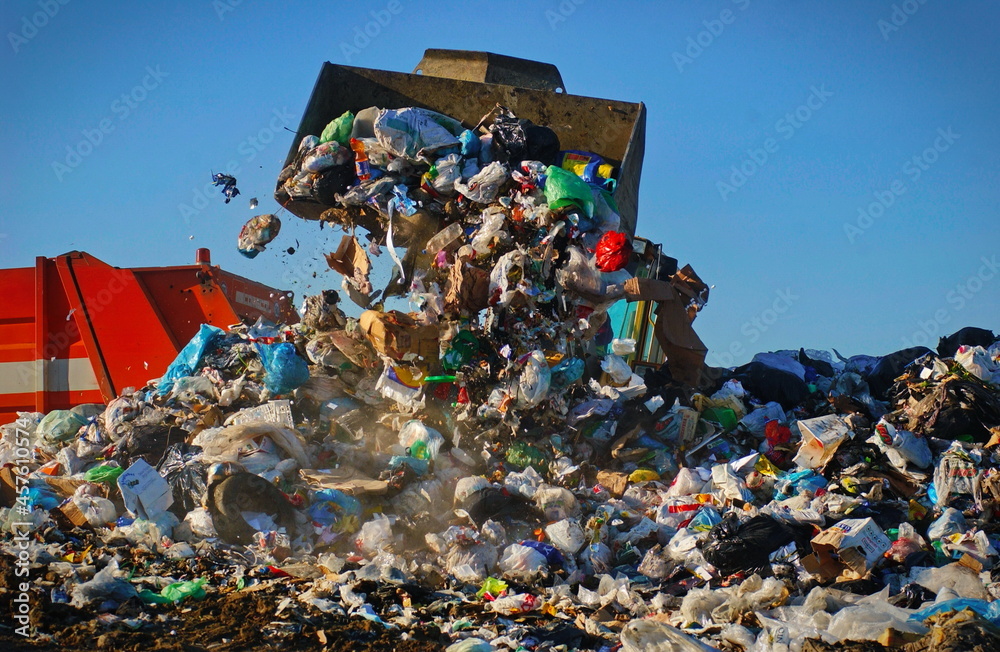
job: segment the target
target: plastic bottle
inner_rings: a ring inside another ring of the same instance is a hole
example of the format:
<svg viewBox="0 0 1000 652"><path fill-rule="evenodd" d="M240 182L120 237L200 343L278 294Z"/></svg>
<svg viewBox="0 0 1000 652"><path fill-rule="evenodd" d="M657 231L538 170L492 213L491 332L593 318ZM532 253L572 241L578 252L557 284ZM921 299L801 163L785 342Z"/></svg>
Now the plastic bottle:
<svg viewBox="0 0 1000 652"><path fill-rule="evenodd" d="M460 222L455 222L440 231L426 242L425 249L429 254L434 254L457 243L462 239L464 240L464 230Z"/></svg>
<svg viewBox="0 0 1000 652"><path fill-rule="evenodd" d="M350 143L351 148L355 153L356 174L359 180L364 181L371 179L371 171L368 157L363 143L359 139L351 138Z"/></svg>

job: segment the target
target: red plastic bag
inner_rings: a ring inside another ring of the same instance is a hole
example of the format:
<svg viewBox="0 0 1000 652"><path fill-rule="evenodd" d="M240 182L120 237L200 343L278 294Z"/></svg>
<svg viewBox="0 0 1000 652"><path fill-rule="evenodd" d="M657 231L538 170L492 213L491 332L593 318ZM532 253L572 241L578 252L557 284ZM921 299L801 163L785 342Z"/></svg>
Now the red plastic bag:
<svg viewBox="0 0 1000 652"><path fill-rule="evenodd" d="M626 267L628 263L633 250L631 241L625 233L613 231L609 231L600 238L596 247L596 267L603 272L611 272L618 271Z"/></svg>

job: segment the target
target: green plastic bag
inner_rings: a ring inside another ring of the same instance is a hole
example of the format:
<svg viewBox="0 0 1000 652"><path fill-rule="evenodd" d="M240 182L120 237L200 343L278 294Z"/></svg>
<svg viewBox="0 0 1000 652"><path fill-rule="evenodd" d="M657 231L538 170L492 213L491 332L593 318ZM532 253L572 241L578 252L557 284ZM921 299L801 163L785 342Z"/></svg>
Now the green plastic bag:
<svg viewBox="0 0 1000 652"><path fill-rule="evenodd" d="M350 140L355 116L351 111L347 111L339 117L331 121L324 129L320 137L320 143L335 141L344 146L348 146Z"/></svg>
<svg viewBox="0 0 1000 652"><path fill-rule="evenodd" d="M508 588L508 584L502 580L492 577L487 577L479 591L477 593L477 598L482 599L484 595L488 593L495 598L501 595Z"/></svg>
<svg viewBox="0 0 1000 652"><path fill-rule="evenodd" d="M207 583L207 578L200 578L196 580L172 583L163 588L158 594L148 590L144 590L139 593L139 597L145 602L159 604L169 604L178 603L190 598L201 600L207 596L203 585Z"/></svg>
<svg viewBox="0 0 1000 652"><path fill-rule="evenodd" d="M556 166L549 166L546 170L547 178L545 184L544 193L550 209L555 210L569 206L576 206L583 210L588 217L593 217L594 205L592 192L590 186L575 174Z"/></svg>
<svg viewBox="0 0 1000 652"><path fill-rule="evenodd" d="M84 478L87 482L99 483L104 482L111 483L115 483L120 475L126 470L117 465L111 464L102 464L86 471Z"/></svg>
<svg viewBox="0 0 1000 652"><path fill-rule="evenodd" d="M541 450L534 446L523 442L515 442L510 447L507 452L506 458L507 462L514 466L522 469L530 466L534 467L536 471L543 472L548 469L548 462L545 455Z"/></svg>

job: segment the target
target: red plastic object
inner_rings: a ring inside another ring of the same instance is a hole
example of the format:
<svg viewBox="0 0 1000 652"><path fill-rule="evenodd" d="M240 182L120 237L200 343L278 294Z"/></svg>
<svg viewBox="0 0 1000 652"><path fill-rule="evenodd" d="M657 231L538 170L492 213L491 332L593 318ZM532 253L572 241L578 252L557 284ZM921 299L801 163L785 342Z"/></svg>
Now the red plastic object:
<svg viewBox="0 0 1000 652"><path fill-rule="evenodd" d="M625 233L613 231L609 231L602 236L596 246L595 255L597 268L603 272L613 272L621 270L627 266L633 250L631 241Z"/></svg>
<svg viewBox="0 0 1000 652"><path fill-rule="evenodd" d="M161 375L203 322L223 328L262 317L275 322L294 323L298 321L291 293L271 288L211 266L207 249L197 255L202 264L174 267L125 269L113 267L88 254L74 251L54 258L38 257L34 267L0 270L3 299L0 303L0 424L15 421L17 411L47 412L86 403L107 403L127 387L140 387Z"/></svg>

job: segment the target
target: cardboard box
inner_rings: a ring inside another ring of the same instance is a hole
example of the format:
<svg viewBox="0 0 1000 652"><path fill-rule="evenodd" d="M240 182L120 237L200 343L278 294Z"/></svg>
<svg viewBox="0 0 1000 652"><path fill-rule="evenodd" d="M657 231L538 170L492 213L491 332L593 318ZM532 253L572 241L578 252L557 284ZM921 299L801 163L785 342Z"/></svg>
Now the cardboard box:
<svg viewBox="0 0 1000 652"><path fill-rule="evenodd" d="M672 301L677 300L677 294L670 282L656 279L634 277L625 281L624 286L625 296L628 301Z"/></svg>
<svg viewBox="0 0 1000 652"><path fill-rule="evenodd" d="M850 436L850 430L846 423L838 415L827 415L820 417L797 421L796 425L801 436L802 443L793 461L803 468L817 469L826 465L833 456L840 444Z"/></svg>
<svg viewBox="0 0 1000 652"><path fill-rule="evenodd" d="M152 520L165 511L173 503L173 495L171 487L163 477L151 466L142 459L138 459L123 473L119 477L117 482L127 510L132 516Z"/></svg>
<svg viewBox="0 0 1000 652"><path fill-rule="evenodd" d="M433 325L420 325L408 314L393 310L385 313L372 310L363 312L359 320L361 330L377 351L396 360L401 360L409 353L428 359L437 359L439 348L438 338L439 334L438 327Z"/></svg>
<svg viewBox="0 0 1000 652"><path fill-rule="evenodd" d="M864 576L891 546L890 540L871 518L863 519L846 519L825 530L811 540L813 554L802 558L803 565L810 573L821 576L825 580L832 580L839 576L845 569Z"/></svg>

